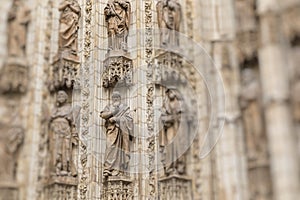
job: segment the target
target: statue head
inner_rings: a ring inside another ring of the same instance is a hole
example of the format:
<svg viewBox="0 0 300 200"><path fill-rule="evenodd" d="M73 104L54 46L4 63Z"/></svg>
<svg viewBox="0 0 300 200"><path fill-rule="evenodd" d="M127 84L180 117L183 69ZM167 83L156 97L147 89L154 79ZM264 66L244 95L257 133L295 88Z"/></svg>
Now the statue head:
<svg viewBox="0 0 300 200"><path fill-rule="evenodd" d="M68 98L68 96L66 92L62 90L58 91L56 99L58 105L61 105L67 102Z"/></svg>
<svg viewBox="0 0 300 200"><path fill-rule="evenodd" d="M175 98L179 100L183 99L182 98L182 97L180 93L177 88L173 87L169 87L166 91L166 93L167 95L170 100L174 100Z"/></svg>
<svg viewBox="0 0 300 200"><path fill-rule="evenodd" d="M115 90L112 94L112 100L114 105L120 105L121 101L121 96L120 92L116 91Z"/></svg>

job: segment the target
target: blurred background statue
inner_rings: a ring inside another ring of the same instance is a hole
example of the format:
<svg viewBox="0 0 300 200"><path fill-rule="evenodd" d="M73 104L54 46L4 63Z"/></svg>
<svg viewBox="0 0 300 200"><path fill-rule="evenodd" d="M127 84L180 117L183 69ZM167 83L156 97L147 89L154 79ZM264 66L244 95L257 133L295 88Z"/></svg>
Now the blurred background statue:
<svg viewBox="0 0 300 200"><path fill-rule="evenodd" d="M14 0L8 14L8 21L7 19L8 26L8 30L7 28L8 34L7 33L8 39L8 55L12 57L18 57L22 58L25 57L26 46L27 30L28 25L30 21L30 10L27 8L22 0Z"/></svg>
<svg viewBox="0 0 300 200"><path fill-rule="evenodd" d="M160 131L159 136L160 150L162 153L162 162L164 166L166 175L175 174L184 174L186 166L186 158L185 153L188 149L189 144L188 142L190 129L189 124L189 118L187 107L182 96L179 91L175 88L170 88L166 90L166 96L163 103L162 111L160 119Z"/></svg>
<svg viewBox="0 0 300 200"><path fill-rule="evenodd" d="M182 16L181 6L179 2L176 0L159 0L156 6L157 7L157 11L158 23L160 30L161 42L161 46L167 47L165 46L171 47L173 46L178 47L179 45L179 40L178 33L180 29L180 25Z"/></svg>

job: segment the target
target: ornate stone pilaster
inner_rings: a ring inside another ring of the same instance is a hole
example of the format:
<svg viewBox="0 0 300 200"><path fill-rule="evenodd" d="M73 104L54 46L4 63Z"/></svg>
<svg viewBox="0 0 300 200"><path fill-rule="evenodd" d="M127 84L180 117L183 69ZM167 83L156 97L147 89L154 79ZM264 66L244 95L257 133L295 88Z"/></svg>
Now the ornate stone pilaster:
<svg viewBox="0 0 300 200"><path fill-rule="evenodd" d="M165 200L174 200L172 199L181 200L191 200L193 199L192 186L192 180L184 176L172 175L167 177L159 179L159 194L160 194L159 198Z"/></svg>
<svg viewBox="0 0 300 200"><path fill-rule="evenodd" d="M102 193L103 194L101 199L106 200L118 199L127 200L132 200L133 198L133 189L132 182L128 177L114 176L110 176L109 178L104 181L104 188L105 188Z"/></svg>

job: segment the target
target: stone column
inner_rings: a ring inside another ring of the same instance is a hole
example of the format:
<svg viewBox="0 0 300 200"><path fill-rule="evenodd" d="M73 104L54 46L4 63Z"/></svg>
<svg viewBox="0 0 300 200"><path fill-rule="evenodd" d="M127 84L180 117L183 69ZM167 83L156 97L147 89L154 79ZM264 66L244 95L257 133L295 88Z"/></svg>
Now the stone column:
<svg viewBox="0 0 300 200"><path fill-rule="evenodd" d="M259 50L259 60L261 71L261 79L263 90L263 95L265 111L267 132L270 147L271 171L273 183L274 199L279 200L291 200L299 198L299 175L296 142L294 139L294 131L292 128L292 123L291 112L289 102L289 88L287 76L287 66L285 42L281 30L283 23L280 18L280 8L279 1L274 2L266 0L258 0L258 10L260 18L260 22L261 46Z"/></svg>

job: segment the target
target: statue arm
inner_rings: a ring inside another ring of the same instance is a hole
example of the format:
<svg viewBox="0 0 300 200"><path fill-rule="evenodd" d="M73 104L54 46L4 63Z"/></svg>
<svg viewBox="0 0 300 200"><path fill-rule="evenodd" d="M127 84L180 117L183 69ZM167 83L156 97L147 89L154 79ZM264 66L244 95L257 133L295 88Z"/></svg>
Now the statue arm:
<svg viewBox="0 0 300 200"><path fill-rule="evenodd" d="M80 14L81 9L79 5L78 4L77 2L75 5L71 4L70 7L75 13Z"/></svg>
<svg viewBox="0 0 300 200"><path fill-rule="evenodd" d="M64 1L60 4L59 9L59 11L62 11L67 7L71 5L71 2L69 1Z"/></svg>

